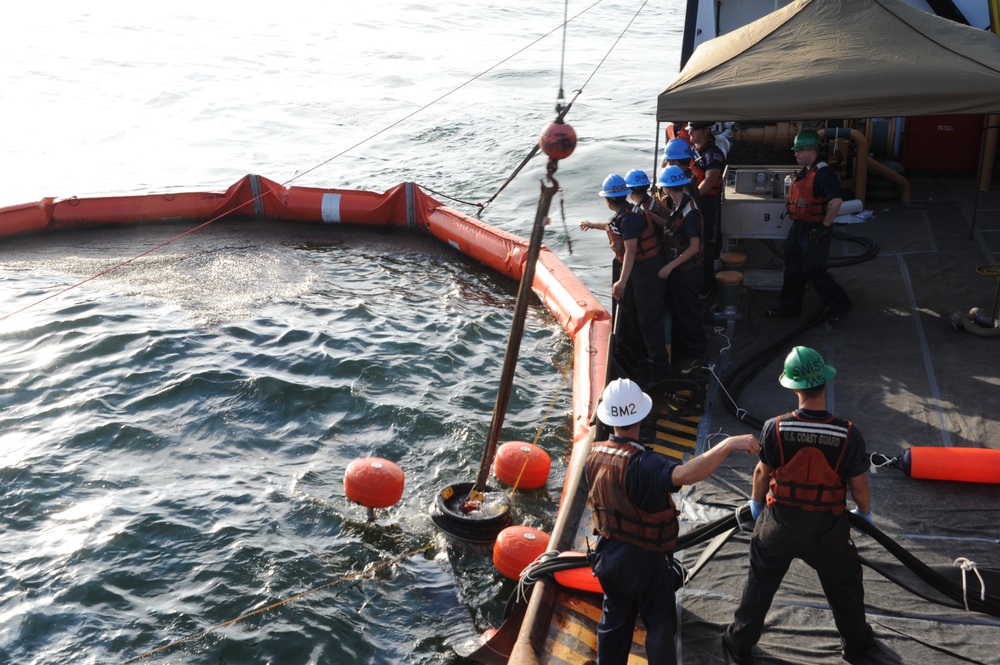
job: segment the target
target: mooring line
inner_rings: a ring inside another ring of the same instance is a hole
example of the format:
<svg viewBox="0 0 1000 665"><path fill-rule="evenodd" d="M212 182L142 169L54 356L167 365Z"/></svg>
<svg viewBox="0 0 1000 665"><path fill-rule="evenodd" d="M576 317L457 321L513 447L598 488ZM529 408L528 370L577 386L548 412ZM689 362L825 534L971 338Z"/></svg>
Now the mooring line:
<svg viewBox="0 0 1000 665"><path fill-rule="evenodd" d="M338 579L258 609L216 625L200 632L192 634L170 643L123 661L122 665L128 665L179 645L202 637L216 630L232 625L249 618L287 604L346 581L358 578L387 566L393 565L405 559L433 548L435 545L427 545L423 547L400 556L394 559L369 566L358 572Z"/></svg>

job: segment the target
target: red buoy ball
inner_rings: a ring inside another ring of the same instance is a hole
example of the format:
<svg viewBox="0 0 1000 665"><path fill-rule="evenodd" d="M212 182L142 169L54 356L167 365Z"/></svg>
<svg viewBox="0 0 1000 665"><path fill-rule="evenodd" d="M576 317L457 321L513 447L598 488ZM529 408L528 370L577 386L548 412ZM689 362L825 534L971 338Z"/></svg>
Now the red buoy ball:
<svg viewBox="0 0 1000 665"><path fill-rule="evenodd" d="M493 553L493 562L498 571L510 579L518 580L522 571L540 555L548 550L550 536L541 530L524 526L511 526L502 530L498 535L494 544Z"/></svg>
<svg viewBox="0 0 1000 665"><path fill-rule="evenodd" d="M498 631L498 629L492 627L487 629L480 635L479 640L479 645L485 645Z"/></svg>
<svg viewBox="0 0 1000 665"><path fill-rule="evenodd" d="M365 457L353 461L347 466L344 482L344 491L349 500L369 508L386 508L395 505L400 499L403 493L405 477L401 468L392 461L376 457Z"/></svg>
<svg viewBox="0 0 1000 665"><path fill-rule="evenodd" d="M494 465L494 472L497 478L508 485L526 489L536 489L545 485L551 468L551 458L541 447L530 443L519 441L512 441L503 444L498 448Z"/></svg>
<svg viewBox="0 0 1000 665"><path fill-rule="evenodd" d="M543 152L551 158L559 160L569 157L574 151L577 140L576 134L572 127L567 124L558 122L551 122L543 130L540 137L539 144Z"/></svg>

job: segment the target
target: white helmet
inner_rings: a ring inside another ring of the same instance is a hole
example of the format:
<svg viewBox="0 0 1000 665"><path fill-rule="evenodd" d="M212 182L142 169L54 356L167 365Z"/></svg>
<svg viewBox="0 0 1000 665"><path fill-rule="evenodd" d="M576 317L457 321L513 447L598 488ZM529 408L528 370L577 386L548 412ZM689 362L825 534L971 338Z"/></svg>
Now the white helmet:
<svg viewBox="0 0 1000 665"><path fill-rule="evenodd" d="M617 379L608 384L603 393L601 402L598 407L597 414L601 421L610 427L626 427L641 422L652 409L652 400L636 383L628 379Z"/></svg>

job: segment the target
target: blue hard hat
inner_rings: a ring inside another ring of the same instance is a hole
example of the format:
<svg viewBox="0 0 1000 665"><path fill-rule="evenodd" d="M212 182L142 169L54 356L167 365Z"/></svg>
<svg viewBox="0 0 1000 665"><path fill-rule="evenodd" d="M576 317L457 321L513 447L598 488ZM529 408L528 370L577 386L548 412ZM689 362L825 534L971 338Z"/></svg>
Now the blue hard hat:
<svg viewBox="0 0 1000 665"><path fill-rule="evenodd" d="M625 183L630 188L649 187L650 183L649 179L646 173L639 169L632 169L625 175Z"/></svg>
<svg viewBox="0 0 1000 665"><path fill-rule="evenodd" d="M681 167L674 165L670 165L660 175L657 182L657 186L662 187L678 187L691 183L690 179Z"/></svg>
<svg viewBox="0 0 1000 665"><path fill-rule="evenodd" d="M606 177L603 183L602 189L599 193L600 197L613 198L624 197L632 192L621 175L615 174L611 174Z"/></svg>
<svg viewBox="0 0 1000 665"><path fill-rule="evenodd" d="M679 160L692 159L694 156L689 143L684 138L674 138L667 142L665 152L665 158L672 161Z"/></svg>

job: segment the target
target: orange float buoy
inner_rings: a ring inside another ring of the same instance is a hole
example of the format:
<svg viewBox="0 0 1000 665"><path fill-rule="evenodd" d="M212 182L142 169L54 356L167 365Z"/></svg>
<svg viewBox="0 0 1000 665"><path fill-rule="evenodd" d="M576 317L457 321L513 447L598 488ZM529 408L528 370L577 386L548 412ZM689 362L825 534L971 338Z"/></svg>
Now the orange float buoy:
<svg viewBox="0 0 1000 665"><path fill-rule="evenodd" d="M511 526L502 530L497 536L493 549L493 560L496 567L504 576L514 580L518 580L522 571L540 555L548 549L550 536L541 530L524 526Z"/></svg>
<svg viewBox="0 0 1000 665"><path fill-rule="evenodd" d="M571 126L563 122L551 122L543 130L540 137L539 144L543 152L548 156L554 159L559 160L569 157L575 149L577 138L575 131Z"/></svg>
<svg viewBox="0 0 1000 665"><path fill-rule="evenodd" d="M344 482L345 493L348 499L369 509L369 516L373 518L373 509L391 507L399 501L403 492L405 477L401 468L395 463L385 459L376 457L365 457L353 461L347 466Z"/></svg>
<svg viewBox="0 0 1000 665"><path fill-rule="evenodd" d="M507 484L525 489L535 489L541 487L546 483L551 466L551 460L548 454L542 449L534 444L518 441L512 441L503 444L498 448L494 464L494 471L498 479Z"/></svg>
<svg viewBox="0 0 1000 665"><path fill-rule="evenodd" d="M898 458L898 464L905 473L914 478L1000 484L1000 450L980 448L930 447L911 447Z"/></svg>
<svg viewBox="0 0 1000 665"><path fill-rule="evenodd" d="M495 628L488 628L480 635L479 640L479 644L482 645L486 644L499 630Z"/></svg>

